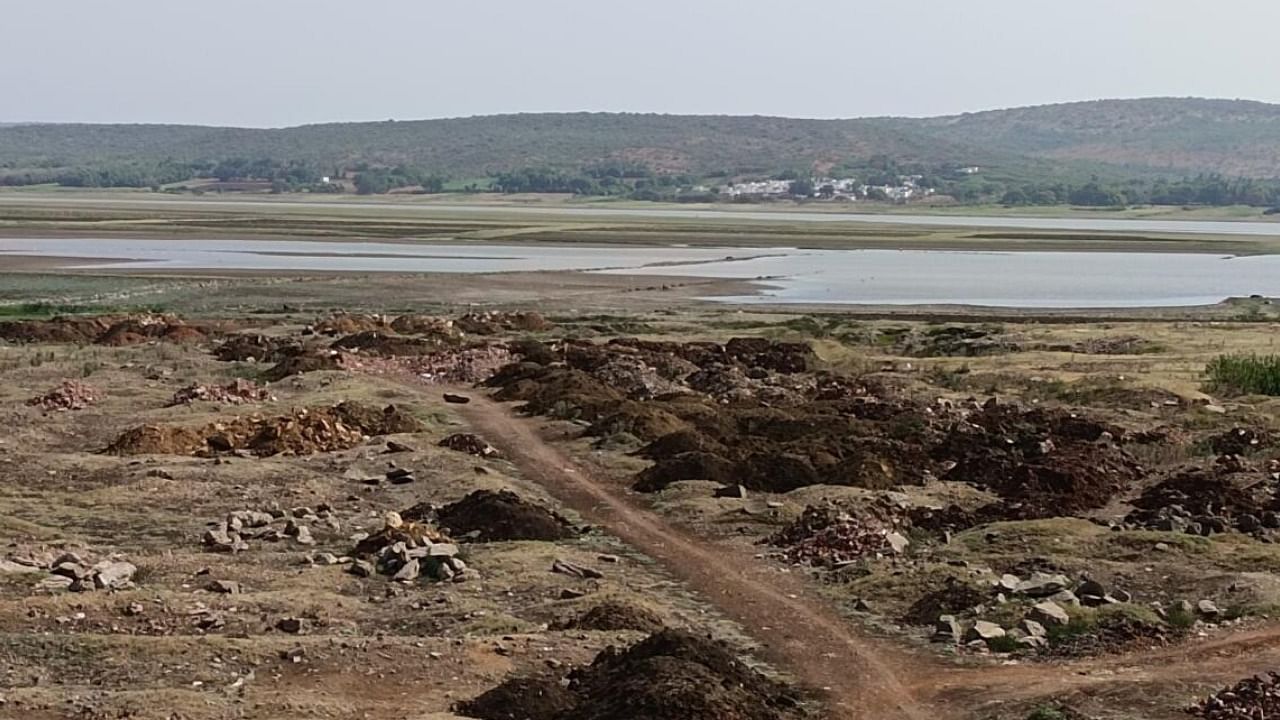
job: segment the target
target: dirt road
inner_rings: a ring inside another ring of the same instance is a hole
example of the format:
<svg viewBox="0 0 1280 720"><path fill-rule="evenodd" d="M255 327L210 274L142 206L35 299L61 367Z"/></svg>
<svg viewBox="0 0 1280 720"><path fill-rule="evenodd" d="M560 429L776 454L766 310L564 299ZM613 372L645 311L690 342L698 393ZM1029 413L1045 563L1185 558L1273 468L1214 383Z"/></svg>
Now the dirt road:
<svg viewBox="0 0 1280 720"><path fill-rule="evenodd" d="M912 657L887 643L858 635L819 599L809 597L804 580L736 552L727 551L667 524L660 517L628 500L541 437L533 421L513 417L508 409L474 392L465 393L474 399L467 405L457 406L459 414L533 481L538 483L590 522L599 525L643 553L662 563L671 573L739 623L765 646L767 656L807 685L827 691L830 718L883 720L899 718L917 720L940 718L935 708L924 707L898 678L915 674L920 668L906 669L910 665L929 663L928 659Z"/></svg>

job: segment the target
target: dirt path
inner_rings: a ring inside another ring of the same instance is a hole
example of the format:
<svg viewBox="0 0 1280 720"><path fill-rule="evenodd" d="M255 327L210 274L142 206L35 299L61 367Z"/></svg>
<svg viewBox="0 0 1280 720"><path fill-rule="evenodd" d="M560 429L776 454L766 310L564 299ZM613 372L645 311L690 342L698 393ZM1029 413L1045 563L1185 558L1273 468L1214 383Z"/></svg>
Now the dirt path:
<svg viewBox="0 0 1280 720"><path fill-rule="evenodd" d="M471 404L457 406L460 415L519 468L524 476L542 486L581 515L662 564L675 576L741 625L765 647L766 658L810 686L827 690L831 718L924 719L964 718L999 709L1001 705L1093 692L1140 702L1153 687L1185 687L1206 682L1221 685L1280 665L1280 624L1184 643L1160 650L1067 662L964 666L909 651L884 640L860 634L823 599L812 594L804 578L674 527L541 437L537 420L515 417L509 408L471 390L457 389L472 398Z"/></svg>
<svg viewBox="0 0 1280 720"><path fill-rule="evenodd" d="M660 517L620 496L560 450L543 440L533 422L513 417L508 409L474 392L467 392L473 402L458 407L459 414L533 481L538 483L589 521L599 525L643 553L661 562L670 572L747 629L766 649L766 655L806 684L827 690L831 718L932 720L939 715L916 700L911 690L898 679L919 672L906 666L929 661L912 657L885 642L859 636L850 630L846 622L810 593L802 579L735 552L728 552L665 523Z"/></svg>

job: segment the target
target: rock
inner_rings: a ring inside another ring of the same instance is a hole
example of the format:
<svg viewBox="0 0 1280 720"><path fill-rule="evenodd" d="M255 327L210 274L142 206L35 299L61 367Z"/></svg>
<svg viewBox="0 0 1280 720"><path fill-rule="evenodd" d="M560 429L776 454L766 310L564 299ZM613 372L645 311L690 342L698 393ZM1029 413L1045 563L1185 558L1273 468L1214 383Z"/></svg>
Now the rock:
<svg viewBox="0 0 1280 720"><path fill-rule="evenodd" d="M434 558L452 558L458 556L459 550L457 545L450 543L433 543L428 550L427 556Z"/></svg>
<svg viewBox="0 0 1280 720"><path fill-rule="evenodd" d="M375 569L372 563L362 560L357 559L352 562L348 569L349 573L358 577L372 577L375 573Z"/></svg>
<svg viewBox="0 0 1280 720"><path fill-rule="evenodd" d="M1239 531L1245 533L1251 533L1261 529L1262 525L1261 521L1257 516L1250 514L1245 514L1236 519L1236 526Z"/></svg>
<svg viewBox="0 0 1280 720"><path fill-rule="evenodd" d="M279 620L275 623L275 628L282 632L293 634L301 633L306 628L306 620L296 617L287 617Z"/></svg>
<svg viewBox="0 0 1280 720"><path fill-rule="evenodd" d="M885 539L888 543L893 554L902 555L908 548L911 542L904 536L897 532L890 532L885 535Z"/></svg>
<svg viewBox="0 0 1280 720"><path fill-rule="evenodd" d="M1275 529L1280 528L1280 512L1268 511L1262 515L1261 522L1264 527L1271 529Z"/></svg>
<svg viewBox="0 0 1280 720"><path fill-rule="evenodd" d="M125 616L132 617L142 615L145 611L145 607L140 603L136 602L132 602L125 606L122 611Z"/></svg>
<svg viewBox="0 0 1280 720"><path fill-rule="evenodd" d="M1215 414L1225 414L1227 411L1225 407L1219 405L1213 404L1207 404L1202 407L1207 412Z"/></svg>
<svg viewBox="0 0 1280 720"><path fill-rule="evenodd" d="M1120 589L1116 589L1112 591L1111 596L1117 603L1128 603L1132 602L1132 595L1127 591Z"/></svg>
<svg viewBox="0 0 1280 720"><path fill-rule="evenodd" d="M241 591L241 587L238 582L220 580L216 580L206 584L205 589L211 592L222 594L239 594Z"/></svg>
<svg viewBox="0 0 1280 720"><path fill-rule="evenodd" d="M40 581L37 585L37 589L52 591L58 591L69 590L75 581L73 579L63 576L50 576Z"/></svg>
<svg viewBox="0 0 1280 720"><path fill-rule="evenodd" d="M391 483L395 485L399 485L412 483L416 481L412 471L404 468L396 468L389 471L385 474L386 479Z"/></svg>
<svg viewBox="0 0 1280 720"><path fill-rule="evenodd" d="M858 612L871 612L871 605L863 598L857 598L854 603L854 610Z"/></svg>
<svg viewBox="0 0 1280 720"><path fill-rule="evenodd" d="M386 443L387 453L397 453L416 452L415 448L406 444L392 440Z"/></svg>
<svg viewBox="0 0 1280 720"><path fill-rule="evenodd" d="M331 553L322 552L311 555L311 561L318 565L335 565L340 562L339 558Z"/></svg>
<svg viewBox="0 0 1280 720"><path fill-rule="evenodd" d="M1006 573L1002 575L997 584L1002 589L1009 592L1016 592L1023 581L1018 576Z"/></svg>
<svg viewBox="0 0 1280 720"><path fill-rule="evenodd" d="M245 510L232 512L228 515L227 522L228 527L234 529L238 529L242 527L249 528L259 528L268 526L273 522L274 518L270 513L264 512Z"/></svg>
<svg viewBox="0 0 1280 720"><path fill-rule="evenodd" d="M569 600L578 599L586 596L588 592L576 589L567 588L560 591L559 598L563 600Z"/></svg>
<svg viewBox="0 0 1280 720"><path fill-rule="evenodd" d="M243 542L238 534L229 531L227 524L223 523L218 526L207 530L202 538L202 542L205 547L216 552L236 552L247 548L247 544Z"/></svg>
<svg viewBox="0 0 1280 720"><path fill-rule="evenodd" d="M298 544L307 545L313 545L317 543L314 539L308 526L303 525L298 527L294 539Z"/></svg>
<svg viewBox="0 0 1280 720"><path fill-rule="evenodd" d="M1028 649L1040 649L1048 646L1048 641L1046 637L1027 634L1016 637L1016 642L1020 647Z"/></svg>
<svg viewBox="0 0 1280 720"><path fill-rule="evenodd" d="M1027 614L1028 618L1045 626L1064 626L1070 623L1070 615L1057 603L1050 601L1035 604Z"/></svg>
<svg viewBox="0 0 1280 720"><path fill-rule="evenodd" d="M81 564L72 562L62 561L55 564L50 571L51 574L68 578L72 580L79 580L90 576L90 570Z"/></svg>
<svg viewBox="0 0 1280 720"><path fill-rule="evenodd" d="M747 495L747 490L743 485L727 485L716 489L713 497L720 498L746 499Z"/></svg>
<svg viewBox="0 0 1280 720"><path fill-rule="evenodd" d="M554 560L551 570L552 572L580 578L601 579L604 577L603 573L588 567L576 565L562 560Z"/></svg>
<svg viewBox="0 0 1280 720"><path fill-rule="evenodd" d="M103 561L93 567L93 587L102 590L120 589L131 585L133 576L137 571L137 567L131 563L120 561Z"/></svg>
<svg viewBox="0 0 1280 720"><path fill-rule="evenodd" d="M1055 603L1061 606L1066 606L1079 607L1081 603L1077 596L1071 590L1063 590L1048 597L1047 600Z"/></svg>
<svg viewBox="0 0 1280 720"><path fill-rule="evenodd" d="M1169 551L1170 547L1167 543L1159 542L1154 545L1154 548L1156 551L1165 552Z"/></svg>
<svg viewBox="0 0 1280 720"><path fill-rule="evenodd" d="M1017 593L1031 597L1044 597L1053 595L1067 588L1069 581L1063 574L1049 574L1041 572L1035 572L1030 578L1019 583L1015 589Z"/></svg>
<svg viewBox="0 0 1280 720"><path fill-rule="evenodd" d="M469 397L461 395L449 393L443 393L443 399L446 403L455 404L467 404L472 401Z"/></svg>
<svg viewBox="0 0 1280 720"><path fill-rule="evenodd" d="M1095 598L1099 601L1108 594L1102 584L1092 580L1085 580L1077 586L1074 592L1087 605L1090 598Z"/></svg>
<svg viewBox="0 0 1280 720"><path fill-rule="evenodd" d="M1042 623L1030 618L1024 618L1020 625L1022 629L1029 637L1047 637L1047 629Z"/></svg>
<svg viewBox="0 0 1280 720"><path fill-rule="evenodd" d="M979 620L968 630L965 636L966 640L971 641L979 640L986 642L1005 637L1007 633L1004 628L997 624L986 621Z"/></svg>
<svg viewBox="0 0 1280 720"><path fill-rule="evenodd" d="M1208 618L1218 618L1222 613L1221 609L1211 600L1207 599L1201 599L1196 605L1196 611L1202 616Z"/></svg>
<svg viewBox="0 0 1280 720"><path fill-rule="evenodd" d="M942 642L959 643L963 637L961 625L953 615L943 615L938 618L933 637L935 641Z"/></svg>
<svg viewBox="0 0 1280 720"><path fill-rule="evenodd" d="M403 582L411 582L417 579L420 574L420 564L418 559L410 559L401 566L393 576L392 580Z"/></svg>
<svg viewBox="0 0 1280 720"><path fill-rule="evenodd" d="M281 659L294 663L299 663L303 661L305 657L305 649L301 647L297 647L286 650L280 652Z"/></svg>

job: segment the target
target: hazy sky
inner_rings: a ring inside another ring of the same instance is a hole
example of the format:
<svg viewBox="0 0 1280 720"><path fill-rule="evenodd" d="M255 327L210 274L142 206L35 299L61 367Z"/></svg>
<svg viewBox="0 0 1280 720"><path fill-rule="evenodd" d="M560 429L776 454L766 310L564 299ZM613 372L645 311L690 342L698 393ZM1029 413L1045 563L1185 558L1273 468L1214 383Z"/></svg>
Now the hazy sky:
<svg viewBox="0 0 1280 720"><path fill-rule="evenodd" d="M0 11L0 121L170 122L270 126L341 120L408 119L510 112L591 110L835 117L938 114L1101 97L1191 95L1280 101L1280 3L1275 0L861 0L790 2L777 0L407 0L5 0Z"/></svg>

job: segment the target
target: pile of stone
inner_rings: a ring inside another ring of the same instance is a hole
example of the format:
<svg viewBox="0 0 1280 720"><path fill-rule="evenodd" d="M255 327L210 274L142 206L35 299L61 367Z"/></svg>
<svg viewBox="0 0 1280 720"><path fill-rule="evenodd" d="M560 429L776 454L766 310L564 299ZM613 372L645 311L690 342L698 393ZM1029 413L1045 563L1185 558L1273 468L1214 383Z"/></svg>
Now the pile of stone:
<svg viewBox="0 0 1280 720"><path fill-rule="evenodd" d="M265 511L241 510L230 512L225 519L216 523L203 534L202 543L209 551L234 553L251 549L248 541L279 542L289 540L300 545L311 546L316 544L309 524L323 522L332 530L340 530L340 524L329 505L323 504L315 508L299 507L287 511L279 510Z"/></svg>
<svg viewBox="0 0 1280 720"><path fill-rule="evenodd" d="M1280 716L1280 673L1270 672L1244 679L1231 687L1221 690L1188 709L1191 715L1209 720L1224 720L1239 719L1256 720Z"/></svg>
<svg viewBox="0 0 1280 720"><path fill-rule="evenodd" d="M490 345L448 350L413 356L379 357L342 353L339 362L342 368L375 375L387 375L400 376L411 374L424 383L436 385L467 385L482 382L494 375L498 369L512 362L514 357L509 349L501 345Z"/></svg>
<svg viewBox="0 0 1280 720"><path fill-rule="evenodd" d="M355 557L348 571L360 577L369 577L375 574L387 576L398 582L411 583L423 577L440 581L462 582L476 577L477 573L468 567L459 554L459 548L445 535L422 523L405 521L398 513L390 512L387 516L382 530L359 541L353 553Z"/></svg>
<svg viewBox="0 0 1280 720"><path fill-rule="evenodd" d="M177 390L167 406L187 405L198 401L228 404L238 404L276 400L267 388L249 380L241 378L224 385L206 385L195 383Z"/></svg>
<svg viewBox="0 0 1280 720"><path fill-rule="evenodd" d="M65 379L61 384L45 393L31 398L26 401L27 406L36 407L46 411L58 411L81 410L97 402L101 395L94 387L80 381Z"/></svg>
<svg viewBox="0 0 1280 720"><path fill-rule="evenodd" d="M94 562L79 553L68 551L56 555L46 552L34 552L23 554L15 554L0 562L0 571L16 573L48 574L39 584L40 588L48 590L69 590L75 592L128 589L133 587L133 578L138 569L131 563L122 560L109 558Z"/></svg>
<svg viewBox="0 0 1280 720"><path fill-rule="evenodd" d="M449 436L440 441L438 446L480 457L492 457L498 455L498 450L477 435L466 433L458 433Z"/></svg>
<svg viewBox="0 0 1280 720"><path fill-rule="evenodd" d="M800 518L765 540L768 544L782 548L786 562L825 567L838 567L865 557L874 556L899 555L905 553L910 543L906 537L889 526L872 518L857 516L835 506L807 506Z"/></svg>

